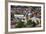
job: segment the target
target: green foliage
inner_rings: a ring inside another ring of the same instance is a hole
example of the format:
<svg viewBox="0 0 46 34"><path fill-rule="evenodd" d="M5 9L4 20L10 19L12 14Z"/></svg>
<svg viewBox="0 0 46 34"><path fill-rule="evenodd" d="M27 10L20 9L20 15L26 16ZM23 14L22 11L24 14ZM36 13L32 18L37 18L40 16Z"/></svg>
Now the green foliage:
<svg viewBox="0 0 46 34"><path fill-rule="evenodd" d="M32 20L28 20L27 23L27 25L31 25L32 24Z"/></svg>
<svg viewBox="0 0 46 34"><path fill-rule="evenodd" d="M39 22L37 19L37 25L40 24L41 24L41 19Z"/></svg>
<svg viewBox="0 0 46 34"><path fill-rule="evenodd" d="M20 20L17 24L16 28L20 28L24 27L24 22L23 22Z"/></svg>
<svg viewBox="0 0 46 34"><path fill-rule="evenodd" d="M35 22L31 20L27 20L27 22L28 23L24 24L26 22L22 22L21 19L18 23L17 21L17 25L16 28L20 28L27 27L36 27L36 25L40 24L39 23L37 20L37 24Z"/></svg>
<svg viewBox="0 0 46 34"><path fill-rule="evenodd" d="M35 27L36 25L36 23L34 21L30 20L27 21L27 26L30 27Z"/></svg>

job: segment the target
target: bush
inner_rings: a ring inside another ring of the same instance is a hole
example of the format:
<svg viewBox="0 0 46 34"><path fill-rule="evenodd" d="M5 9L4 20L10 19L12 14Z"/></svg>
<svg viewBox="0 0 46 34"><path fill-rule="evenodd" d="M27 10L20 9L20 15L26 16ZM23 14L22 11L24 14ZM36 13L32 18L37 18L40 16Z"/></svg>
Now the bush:
<svg viewBox="0 0 46 34"><path fill-rule="evenodd" d="M27 20L27 23L24 25L25 22L23 22L20 20L21 21L17 22L16 28L20 28L27 27L36 27L39 23L37 20L37 25L34 21L30 20Z"/></svg>
<svg viewBox="0 0 46 34"><path fill-rule="evenodd" d="M36 23L34 21L30 20L28 20L27 23L27 27L35 27L36 25Z"/></svg>
<svg viewBox="0 0 46 34"><path fill-rule="evenodd" d="M17 24L16 28L20 28L24 27L24 21L23 23L20 19L19 23L18 21Z"/></svg>

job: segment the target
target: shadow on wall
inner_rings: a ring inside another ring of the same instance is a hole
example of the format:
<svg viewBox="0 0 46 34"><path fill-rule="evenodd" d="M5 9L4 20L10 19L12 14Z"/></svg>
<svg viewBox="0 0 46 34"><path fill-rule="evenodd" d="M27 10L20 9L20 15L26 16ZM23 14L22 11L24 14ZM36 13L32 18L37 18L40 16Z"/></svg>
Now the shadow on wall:
<svg viewBox="0 0 46 34"><path fill-rule="evenodd" d="M7 34L24 34L22 33L4 33Z"/></svg>

